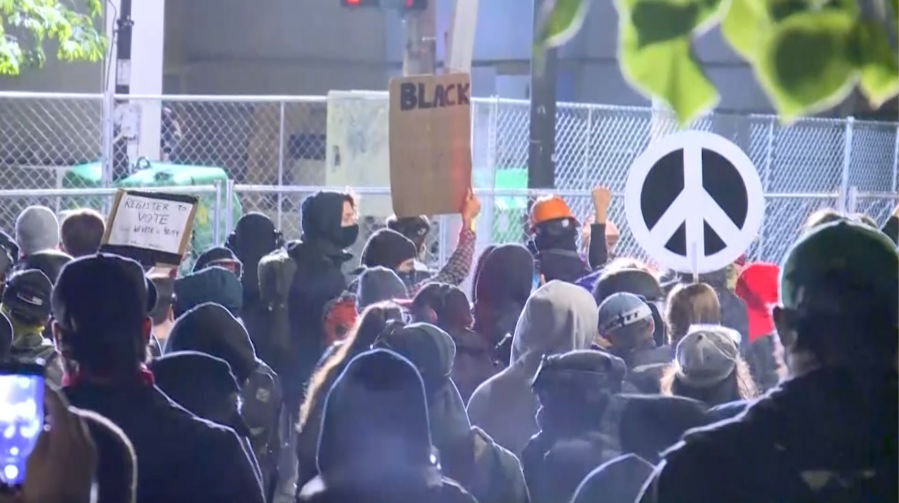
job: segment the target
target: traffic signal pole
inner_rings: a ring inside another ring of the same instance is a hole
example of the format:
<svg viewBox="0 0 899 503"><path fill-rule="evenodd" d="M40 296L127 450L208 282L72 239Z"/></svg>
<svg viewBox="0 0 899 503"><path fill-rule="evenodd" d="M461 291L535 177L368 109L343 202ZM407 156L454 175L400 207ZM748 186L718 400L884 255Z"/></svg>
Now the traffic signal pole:
<svg viewBox="0 0 899 503"><path fill-rule="evenodd" d="M554 161L557 75L558 69L556 48L546 48L542 68L538 68L533 59L531 61L530 110L530 123L528 159L528 189L550 189L555 187L555 165ZM538 44L538 25L540 21L543 0L533 0L534 18L534 44Z"/></svg>
<svg viewBox="0 0 899 503"><path fill-rule="evenodd" d="M115 76L116 80L115 95L130 95L132 38L133 21L131 17L132 9L132 0L121 0L118 15L116 30L116 67ZM118 125L114 129L115 139L113 145L112 181L117 181L130 175L128 149L128 140L121 133ZM128 100L115 99L115 104L117 109Z"/></svg>
<svg viewBox="0 0 899 503"><path fill-rule="evenodd" d="M403 61L403 76L418 75L433 75L436 71L436 0L429 0L425 9L419 10L410 10L405 13L404 24L405 39Z"/></svg>

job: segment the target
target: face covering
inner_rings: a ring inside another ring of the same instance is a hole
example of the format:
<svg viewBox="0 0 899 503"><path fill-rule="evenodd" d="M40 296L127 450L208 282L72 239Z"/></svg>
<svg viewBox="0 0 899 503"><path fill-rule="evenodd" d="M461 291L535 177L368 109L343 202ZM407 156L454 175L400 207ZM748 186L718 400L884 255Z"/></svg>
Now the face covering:
<svg viewBox="0 0 899 503"><path fill-rule="evenodd" d="M342 226L335 234L334 241L334 245L341 249L347 248L353 245L358 238L359 230L359 224L353 224L349 226Z"/></svg>

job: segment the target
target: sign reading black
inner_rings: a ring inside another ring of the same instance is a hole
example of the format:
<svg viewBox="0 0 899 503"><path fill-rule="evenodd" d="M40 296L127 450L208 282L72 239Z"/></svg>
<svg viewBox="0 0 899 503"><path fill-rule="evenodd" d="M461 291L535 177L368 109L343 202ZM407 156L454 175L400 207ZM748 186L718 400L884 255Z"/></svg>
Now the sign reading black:
<svg viewBox="0 0 899 503"><path fill-rule="evenodd" d="M426 83L405 82L400 85L400 107L402 111L421 109L439 108L460 105L470 105L470 83L460 84L453 83L445 85L437 84L434 88L433 96L428 96Z"/></svg>
<svg viewBox="0 0 899 503"><path fill-rule="evenodd" d="M740 173L732 163L715 151L703 148L701 152L702 187L738 228L743 228L746 222L748 209L748 193ZM674 150L657 161L647 174L640 197L640 204L647 228L651 231L685 188L684 150ZM704 255L708 256L725 249L727 244L704 219ZM686 224L684 220L665 245L666 249L678 255L687 256Z"/></svg>

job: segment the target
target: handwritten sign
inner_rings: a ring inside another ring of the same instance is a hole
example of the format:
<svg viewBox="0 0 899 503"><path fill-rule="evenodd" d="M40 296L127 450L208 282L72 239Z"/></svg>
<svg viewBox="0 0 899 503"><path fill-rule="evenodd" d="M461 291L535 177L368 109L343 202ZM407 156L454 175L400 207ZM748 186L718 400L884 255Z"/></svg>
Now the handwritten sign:
<svg viewBox="0 0 899 503"><path fill-rule="evenodd" d="M471 186L471 133L470 76L466 73L432 76L417 76L392 79L390 83L389 142L391 194L394 212L399 217L458 213Z"/></svg>
<svg viewBox="0 0 899 503"><path fill-rule="evenodd" d="M150 262L162 264L178 265L185 252L190 236L197 205L196 197L173 194L147 193L119 190L117 194L108 222L103 242L104 249L138 259L145 264L149 261L148 257L156 257Z"/></svg>

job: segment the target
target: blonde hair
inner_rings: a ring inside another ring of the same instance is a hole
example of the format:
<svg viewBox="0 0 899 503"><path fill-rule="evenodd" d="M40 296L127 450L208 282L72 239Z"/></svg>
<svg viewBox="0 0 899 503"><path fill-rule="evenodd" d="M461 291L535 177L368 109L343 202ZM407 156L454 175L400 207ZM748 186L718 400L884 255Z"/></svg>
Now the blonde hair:
<svg viewBox="0 0 899 503"><path fill-rule="evenodd" d="M718 298L713 288L704 283L694 283L692 284L678 284L671 291L667 298L666 305L665 321L668 328L669 344L674 345L688 333L691 325L714 324L720 324L720 306Z"/></svg>
<svg viewBox="0 0 899 503"><path fill-rule="evenodd" d="M802 231L805 232L826 224L846 219L845 215L831 208L822 208L810 214L803 225Z"/></svg>

